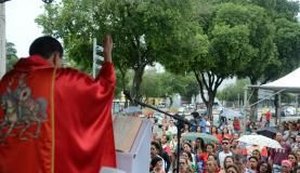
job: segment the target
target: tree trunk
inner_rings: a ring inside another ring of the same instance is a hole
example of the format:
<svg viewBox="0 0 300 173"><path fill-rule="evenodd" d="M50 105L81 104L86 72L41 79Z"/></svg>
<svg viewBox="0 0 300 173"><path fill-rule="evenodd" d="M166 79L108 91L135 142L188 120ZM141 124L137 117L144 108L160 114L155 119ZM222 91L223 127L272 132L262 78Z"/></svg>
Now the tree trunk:
<svg viewBox="0 0 300 173"><path fill-rule="evenodd" d="M126 70L119 69L119 70L121 74L121 86L123 91L127 90L126 89Z"/></svg>
<svg viewBox="0 0 300 173"><path fill-rule="evenodd" d="M201 97L207 108L207 115L210 120L213 121L213 105L214 101L217 91L218 87L220 86L223 81L223 78L216 75L210 72L206 73L202 73L195 70L194 69L194 73L198 83L200 90ZM206 93L203 91L206 90L207 92L207 97L209 98L204 97L206 96ZM207 74L207 76L204 75Z"/></svg>
<svg viewBox="0 0 300 173"><path fill-rule="evenodd" d="M134 76L132 85L131 90L131 97L134 99L140 100L141 96L139 93L141 84L142 83L142 79L144 72L145 66L141 66L135 69L134 70ZM135 103L131 103L132 105L136 105Z"/></svg>
<svg viewBox="0 0 300 173"><path fill-rule="evenodd" d="M250 120L254 121L255 123L257 120L257 104L256 104L250 107ZM250 95L251 97L249 99L250 104L248 105L251 105L258 101L258 89L254 88L253 89L252 94ZM251 80L251 84L254 85L257 83L257 80L253 79L249 79Z"/></svg>
<svg viewBox="0 0 300 173"><path fill-rule="evenodd" d="M208 117L212 122L213 120L213 107L214 97L213 99L209 98L207 102L205 103L207 108L207 113Z"/></svg>

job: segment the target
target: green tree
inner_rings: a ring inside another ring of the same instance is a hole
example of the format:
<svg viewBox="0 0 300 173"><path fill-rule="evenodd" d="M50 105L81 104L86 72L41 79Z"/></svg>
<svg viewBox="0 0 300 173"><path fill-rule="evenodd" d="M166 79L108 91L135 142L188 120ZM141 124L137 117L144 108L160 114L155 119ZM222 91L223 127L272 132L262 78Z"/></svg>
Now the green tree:
<svg viewBox="0 0 300 173"><path fill-rule="evenodd" d="M263 8L257 6L246 4L241 5L231 3L213 4L205 3L210 8L204 13L199 11L197 18L192 21L193 26L189 28L185 41L179 42L185 44L185 47L177 50L181 52L181 57L176 57L178 59L166 65L173 67L170 69L175 69L179 67L193 72L198 82L202 98L208 110L208 114L212 115L212 108L217 91L224 79L231 77L237 74L244 75L249 71L250 63L257 72L261 74L265 67L273 61L275 48L273 43L272 34L273 28L268 17ZM206 99L204 90L207 90L208 99ZM197 29L197 26L202 26L204 30ZM190 27L187 23L185 27ZM198 24L193 23L197 20Z"/></svg>
<svg viewBox="0 0 300 173"><path fill-rule="evenodd" d="M7 42L6 45L6 58L7 56L6 63L6 67L7 71L11 70L12 69L14 64L18 61L17 52L17 50L15 48L15 44L10 42Z"/></svg>
<svg viewBox="0 0 300 173"><path fill-rule="evenodd" d="M256 21L260 21L268 25L255 25L250 29L253 31L251 44L259 51L256 58L249 62L249 66L242 70L243 72L237 74L241 77L249 77L252 85L262 84L275 79L286 74L299 66L299 24L296 17L299 11L299 2L286 0L254 0L239 2L232 0L228 0L235 3L245 3L249 5L257 5L263 8L266 17L261 18L255 17L258 14L253 13L253 17L249 16L249 19ZM256 102L258 98L258 93L257 89L253 89L253 93L250 99L250 104ZM255 118L256 105L251 108L251 115ZM269 30L265 30L265 33L263 29L269 27ZM257 44L258 41L261 44ZM266 57L262 59L261 57Z"/></svg>
<svg viewBox="0 0 300 173"><path fill-rule="evenodd" d="M245 87L249 84L250 84L250 81L247 79L239 79L233 84L231 84L225 87L220 91L218 91L217 96L220 100L226 101L233 102L237 101L238 99L243 97Z"/></svg>
<svg viewBox="0 0 300 173"><path fill-rule="evenodd" d="M277 50L274 42L275 28L273 24L271 19L265 9L254 5L235 5L236 7L232 6L232 4L228 4L224 9L219 11L220 13L218 20L226 23L232 26L237 26L244 25L248 28L249 32L249 36L248 37L249 41L248 45L251 46L251 53L245 61L241 67L236 73L240 78L249 77L251 84L254 85L263 78L262 77L267 73L266 72L269 67L274 67L278 66L279 62L277 56ZM257 101L257 90L255 90L253 95L251 98L251 102ZM256 105L251 108L251 114L254 119L253 116L256 110Z"/></svg>
<svg viewBox="0 0 300 173"><path fill-rule="evenodd" d="M280 68L276 68L276 73L272 75L276 78L272 78L273 80L290 72L296 68L298 68L300 64L300 27L299 23L293 22L288 20L284 18L280 18L275 20L276 30L276 34L275 41L276 45L278 48L278 56L281 63L281 64Z"/></svg>
<svg viewBox="0 0 300 173"><path fill-rule="evenodd" d="M141 86L141 94L145 97L170 97L175 93L180 93L183 99L189 101L193 95L197 95L199 92L199 88L197 84L197 82L193 76L194 75L178 75L167 72L162 73L158 73L154 70L147 70L143 78L143 82Z"/></svg>
<svg viewBox="0 0 300 173"><path fill-rule="evenodd" d="M277 49L276 51L276 55L278 58L277 62L273 62L273 64L267 66L265 70L263 75L260 76L260 83L265 83L271 80L273 80L290 72L299 66L299 41L300 43L299 37L300 33L299 32L299 28L300 26L297 20L297 16L299 11L299 2L295 1L283 0L267 0L269 1L261 0L252 0L251 2L260 6L264 8L272 19L273 24L275 29L274 36L274 42Z"/></svg>
<svg viewBox="0 0 300 173"><path fill-rule="evenodd" d="M296 21L295 15L296 16L297 16L299 11L299 2L295 1L285 0L251 0L250 2L254 4L258 5L266 9L271 16L275 19L276 18L285 18L291 21Z"/></svg>
<svg viewBox="0 0 300 173"><path fill-rule="evenodd" d="M114 63L124 77L128 68L134 71L133 82L131 86L131 93L134 98L140 98L139 92L142 79L146 65L151 65L158 60L157 54L162 54L167 55L173 53L165 50L172 50L174 47L166 46L164 44L165 39L172 37L173 31L179 30L177 24L181 22L181 7L185 4L185 0L181 1L174 1L170 0L162 1L154 1L148 0L144 1L132 0L134 1L120 0L80 0L78 1L66 0L58 4L47 5L45 14L41 15L36 21L44 28L44 32L62 38L69 57L73 59L78 63L83 64L85 68L89 70L91 66L92 56L91 39L95 37L101 40L104 33L110 32L113 35L115 47L114 54Z"/></svg>
<svg viewBox="0 0 300 173"><path fill-rule="evenodd" d="M164 89L163 82L161 79L163 74L159 73L156 73L156 70L147 70L144 75L143 78L143 82L141 85L141 89L140 93L146 98L153 97L163 97L165 93L164 94Z"/></svg>
<svg viewBox="0 0 300 173"><path fill-rule="evenodd" d="M129 73L126 71L124 74L119 68L117 69L116 70L116 74L117 82L116 86L115 97L120 97L122 92L125 91L123 90L129 87L129 85L128 84L130 80L129 77Z"/></svg>
<svg viewBox="0 0 300 173"><path fill-rule="evenodd" d="M261 45L262 55L269 58L268 64L264 61L259 63L264 64L263 68L258 69L252 67L257 67L259 66L252 65L245 69L245 73L244 76L248 76L250 79L252 84L254 85L267 82L275 79L286 74L299 66L299 24L296 19L296 15L298 14L299 10L299 3L295 1L283 0L253 0L249 2L259 5L264 8L268 15L271 20L274 29L269 35L269 40L273 39L273 43L269 42L265 42L264 45ZM254 88L253 95L250 99L250 103L256 102L258 98L258 94L257 89ZM252 106L251 110L252 118L255 114L256 106ZM266 50L275 49L273 53L266 54L265 51ZM258 35L253 39L260 38L260 35ZM266 33L260 32L259 34L268 34ZM271 46L272 43L275 46Z"/></svg>

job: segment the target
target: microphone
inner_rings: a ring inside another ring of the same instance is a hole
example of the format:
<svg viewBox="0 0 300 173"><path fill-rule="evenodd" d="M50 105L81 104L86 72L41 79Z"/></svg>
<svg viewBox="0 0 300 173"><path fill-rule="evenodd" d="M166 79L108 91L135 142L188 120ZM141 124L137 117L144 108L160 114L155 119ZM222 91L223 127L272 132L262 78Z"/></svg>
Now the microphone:
<svg viewBox="0 0 300 173"><path fill-rule="evenodd" d="M132 97L131 96L130 92L128 90L124 90L123 93L125 95L126 99L127 99L131 102L133 103L134 101Z"/></svg>

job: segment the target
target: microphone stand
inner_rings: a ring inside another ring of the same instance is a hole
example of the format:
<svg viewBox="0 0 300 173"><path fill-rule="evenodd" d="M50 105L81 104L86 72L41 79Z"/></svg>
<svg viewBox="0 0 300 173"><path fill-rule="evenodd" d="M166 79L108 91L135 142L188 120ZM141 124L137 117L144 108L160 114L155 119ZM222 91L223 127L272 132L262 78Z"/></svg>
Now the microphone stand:
<svg viewBox="0 0 300 173"><path fill-rule="evenodd" d="M178 121L175 124L177 128L177 153L177 164L176 173L179 173L180 157L179 159L180 153L180 147L181 131L184 127L184 124L193 125L193 124L183 117L177 114L173 115L167 112L163 111L162 110L157 108L153 106L140 101L136 99L133 99L128 91L124 91L123 94L124 92L125 97L133 103L135 103L144 107L147 107L152 109L156 111L164 114Z"/></svg>

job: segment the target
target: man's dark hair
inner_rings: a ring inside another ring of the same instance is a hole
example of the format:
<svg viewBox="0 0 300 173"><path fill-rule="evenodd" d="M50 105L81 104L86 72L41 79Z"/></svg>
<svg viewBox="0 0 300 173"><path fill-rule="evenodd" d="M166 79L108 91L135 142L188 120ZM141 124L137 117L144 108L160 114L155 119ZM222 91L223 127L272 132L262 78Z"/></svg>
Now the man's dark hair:
<svg viewBox="0 0 300 173"><path fill-rule="evenodd" d="M192 112L191 115L195 118L201 117L200 116L200 114L199 113L195 111L196 112Z"/></svg>
<svg viewBox="0 0 300 173"><path fill-rule="evenodd" d="M233 164L234 165L231 164L229 165L225 168L225 171L226 173L229 168L233 168L237 171L235 172L241 172L240 169L240 168Z"/></svg>
<svg viewBox="0 0 300 173"><path fill-rule="evenodd" d="M214 149L215 149L215 148L214 144L209 143L205 145L207 146L205 147L210 146Z"/></svg>
<svg viewBox="0 0 300 173"><path fill-rule="evenodd" d="M53 53L58 52L60 57L64 56L63 55L63 48L59 41L54 38L50 36L44 36L40 37L35 40L34 40L29 49L29 54L30 56L35 55L39 55L46 59L49 59Z"/></svg>
<svg viewBox="0 0 300 173"><path fill-rule="evenodd" d="M222 142L225 141L229 141L227 142L231 141L227 138L223 138L222 141Z"/></svg>
<svg viewBox="0 0 300 173"><path fill-rule="evenodd" d="M257 161L258 162L259 162L258 158L254 156L250 156L248 159L248 160L253 159Z"/></svg>
<svg viewBox="0 0 300 173"><path fill-rule="evenodd" d="M162 161L162 158L157 156L155 156L151 161L151 167L152 169L156 166L157 162Z"/></svg>
<svg viewBox="0 0 300 173"><path fill-rule="evenodd" d="M161 143L155 142L157 141L152 141L151 144L152 145L158 150L161 155L162 149L162 148L160 144Z"/></svg>
<svg viewBox="0 0 300 173"><path fill-rule="evenodd" d="M171 140L170 139L169 135L164 134L161 136L165 136L167 141Z"/></svg>

